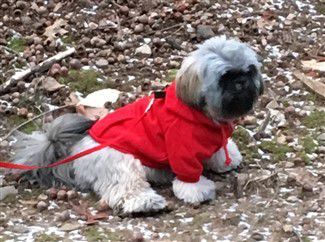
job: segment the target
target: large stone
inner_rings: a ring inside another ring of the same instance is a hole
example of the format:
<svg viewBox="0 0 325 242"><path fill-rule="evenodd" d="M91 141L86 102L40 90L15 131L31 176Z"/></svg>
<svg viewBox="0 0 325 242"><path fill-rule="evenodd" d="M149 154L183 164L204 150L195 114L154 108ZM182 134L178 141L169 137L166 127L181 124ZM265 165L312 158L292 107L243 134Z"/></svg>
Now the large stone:
<svg viewBox="0 0 325 242"><path fill-rule="evenodd" d="M7 186L5 187L0 187L0 201L4 199L9 195L14 195L18 193L17 189L13 186Z"/></svg>
<svg viewBox="0 0 325 242"><path fill-rule="evenodd" d="M152 53L150 46L146 44L143 45L139 47L135 50L135 54L138 55L150 56Z"/></svg>
<svg viewBox="0 0 325 242"><path fill-rule="evenodd" d="M106 68L108 65L109 64L107 60L102 58L98 60L95 62L95 63L97 67L102 68Z"/></svg>
<svg viewBox="0 0 325 242"><path fill-rule="evenodd" d="M207 25L198 25L197 28L197 38L202 39L207 39L212 37L216 35L215 34L213 31L211 26Z"/></svg>

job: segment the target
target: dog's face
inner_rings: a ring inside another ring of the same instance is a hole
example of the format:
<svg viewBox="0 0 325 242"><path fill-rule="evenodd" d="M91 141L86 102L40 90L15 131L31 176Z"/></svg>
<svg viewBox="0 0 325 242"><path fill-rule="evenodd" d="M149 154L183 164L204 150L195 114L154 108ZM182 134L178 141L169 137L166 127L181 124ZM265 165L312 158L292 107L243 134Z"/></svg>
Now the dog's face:
<svg viewBox="0 0 325 242"><path fill-rule="evenodd" d="M227 40L225 36L213 38L208 40L189 56L184 61L181 68L177 74L176 81L177 94L180 99L187 104L203 111L212 118L217 121L231 121L244 115L252 109L259 96L263 91L263 83L259 69L261 65L258 61L255 52L247 45L235 40Z"/></svg>

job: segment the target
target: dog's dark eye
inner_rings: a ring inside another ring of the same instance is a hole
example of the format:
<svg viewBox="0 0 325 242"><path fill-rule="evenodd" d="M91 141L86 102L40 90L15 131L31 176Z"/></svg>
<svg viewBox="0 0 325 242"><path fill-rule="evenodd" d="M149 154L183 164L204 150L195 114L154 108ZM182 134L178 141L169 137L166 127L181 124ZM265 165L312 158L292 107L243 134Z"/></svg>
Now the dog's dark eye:
<svg viewBox="0 0 325 242"><path fill-rule="evenodd" d="M243 86L243 84L241 83L236 83L235 86L236 90L241 90Z"/></svg>

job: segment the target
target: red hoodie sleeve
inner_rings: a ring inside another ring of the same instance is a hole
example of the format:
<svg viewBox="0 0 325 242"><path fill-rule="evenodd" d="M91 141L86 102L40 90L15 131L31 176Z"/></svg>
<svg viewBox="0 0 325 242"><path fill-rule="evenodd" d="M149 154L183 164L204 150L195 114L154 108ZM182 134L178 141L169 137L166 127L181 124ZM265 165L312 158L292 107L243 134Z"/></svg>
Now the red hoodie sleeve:
<svg viewBox="0 0 325 242"><path fill-rule="evenodd" d="M169 163L173 172L175 173L178 179L185 182L189 182L193 183L198 182L201 175L203 171L203 166L202 161L208 158L211 152L211 148L207 147L202 136L202 132L198 132L198 127L195 127L195 124L188 124L179 120L175 120L168 128L165 135L166 148L167 150Z"/></svg>

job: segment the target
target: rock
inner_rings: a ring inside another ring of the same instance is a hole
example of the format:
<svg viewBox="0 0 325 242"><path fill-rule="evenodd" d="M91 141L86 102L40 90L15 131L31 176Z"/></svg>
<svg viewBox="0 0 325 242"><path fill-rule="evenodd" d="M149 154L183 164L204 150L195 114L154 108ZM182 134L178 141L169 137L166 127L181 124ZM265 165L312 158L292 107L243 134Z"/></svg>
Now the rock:
<svg viewBox="0 0 325 242"><path fill-rule="evenodd" d="M317 135L317 139L321 145L325 145L325 133L320 134L318 137Z"/></svg>
<svg viewBox="0 0 325 242"><path fill-rule="evenodd" d="M71 200L78 197L78 196L77 192L73 190L69 190L68 192L67 190L67 194L66 192L68 200Z"/></svg>
<svg viewBox="0 0 325 242"><path fill-rule="evenodd" d="M292 233L293 231L293 226L288 224L285 224L285 226L284 224L282 228L285 233Z"/></svg>
<svg viewBox="0 0 325 242"><path fill-rule="evenodd" d="M42 200L43 201L48 199L48 196L44 194L40 194L38 197L38 200Z"/></svg>
<svg viewBox="0 0 325 242"><path fill-rule="evenodd" d="M96 36L94 37L90 40L90 44L97 47L101 47L105 45L106 43L107 42L103 39Z"/></svg>
<svg viewBox="0 0 325 242"><path fill-rule="evenodd" d="M104 200L101 199L98 203L97 208L98 211L101 212L106 211L110 208L109 207L108 203Z"/></svg>
<svg viewBox="0 0 325 242"><path fill-rule="evenodd" d="M36 206L38 211L40 211L40 212L44 210L48 207L47 203L43 201L39 201L41 202L38 202Z"/></svg>
<svg viewBox="0 0 325 242"><path fill-rule="evenodd" d="M145 44L141 46L137 48L136 47L135 54L138 55L150 56L152 53L150 46L146 44Z"/></svg>
<svg viewBox="0 0 325 242"><path fill-rule="evenodd" d="M145 24L149 23L148 22L148 16L144 14L142 15L138 18L138 20L139 22Z"/></svg>
<svg viewBox="0 0 325 242"><path fill-rule="evenodd" d="M61 222L65 222L71 218L70 216L70 212L67 210L66 210L61 213L57 215L56 220L57 221Z"/></svg>
<svg viewBox="0 0 325 242"><path fill-rule="evenodd" d="M202 39L207 39L215 36L215 34L212 29L212 26L206 25L198 25L197 28L197 38Z"/></svg>
<svg viewBox="0 0 325 242"><path fill-rule="evenodd" d="M255 116L254 116L249 115L245 117L243 122L245 126L246 125L253 125L257 124L257 120Z"/></svg>
<svg viewBox="0 0 325 242"><path fill-rule="evenodd" d="M60 64L56 63L52 65L48 72L48 75L52 76L53 77L54 77L61 74L61 68Z"/></svg>
<svg viewBox="0 0 325 242"><path fill-rule="evenodd" d="M109 64L107 60L102 58L100 59L95 62L96 66L100 68L104 68L108 67Z"/></svg>
<svg viewBox="0 0 325 242"><path fill-rule="evenodd" d="M251 237L253 239L256 241L259 241L264 240L264 236L261 234L257 232L256 232L252 234Z"/></svg>
<svg viewBox="0 0 325 242"><path fill-rule="evenodd" d="M56 81L56 79L52 77L47 77L43 79L42 80L42 85L45 90L49 92L53 92L58 90L63 87L65 86Z"/></svg>
<svg viewBox="0 0 325 242"><path fill-rule="evenodd" d="M325 154L325 146L320 146L317 148L317 152L321 154Z"/></svg>
<svg viewBox="0 0 325 242"><path fill-rule="evenodd" d="M83 226L82 225L78 223L66 223L60 227L60 230L66 232L68 232L79 229Z"/></svg>
<svg viewBox="0 0 325 242"><path fill-rule="evenodd" d="M275 109L279 108L279 103L278 105L277 101L273 100L267 104L266 107L267 108L271 109Z"/></svg>
<svg viewBox="0 0 325 242"><path fill-rule="evenodd" d="M64 190L59 190L57 194L57 199L60 200L65 200L67 197L67 192Z"/></svg>
<svg viewBox="0 0 325 242"><path fill-rule="evenodd" d="M28 110L25 108L19 108L17 113L18 115L23 117L27 117L28 114Z"/></svg>
<svg viewBox="0 0 325 242"><path fill-rule="evenodd" d="M9 146L9 142L6 140L4 140L0 142L0 147L3 148L7 148Z"/></svg>
<svg viewBox="0 0 325 242"><path fill-rule="evenodd" d="M47 195L52 199L56 199L57 197L58 190L56 188L52 187L53 188L48 189L46 192Z"/></svg>
<svg viewBox="0 0 325 242"><path fill-rule="evenodd" d="M24 225L17 224L13 226L11 230L12 230L12 232L20 234L23 234L29 232L29 229Z"/></svg>
<svg viewBox="0 0 325 242"><path fill-rule="evenodd" d="M69 63L69 64L72 69L76 69L77 70L81 69L82 65L81 61L78 59L77 59L73 58L75 59L71 59Z"/></svg>
<svg viewBox="0 0 325 242"><path fill-rule="evenodd" d="M295 108L293 106L289 106L285 108L284 112L287 114L291 114L295 113Z"/></svg>
<svg viewBox="0 0 325 242"><path fill-rule="evenodd" d="M132 237L132 241L135 242L140 242L144 241L144 237L143 237L142 233L138 232L135 232Z"/></svg>
<svg viewBox="0 0 325 242"><path fill-rule="evenodd" d="M0 187L0 201L4 199L9 195L15 195L19 192L18 191L14 186L6 186L4 187Z"/></svg>
<svg viewBox="0 0 325 242"><path fill-rule="evenodd" d="M137 24L134 28L134 32L136 33L140 33L143 32L144 28L144 25L140 23L141 24Z"/></svg>

